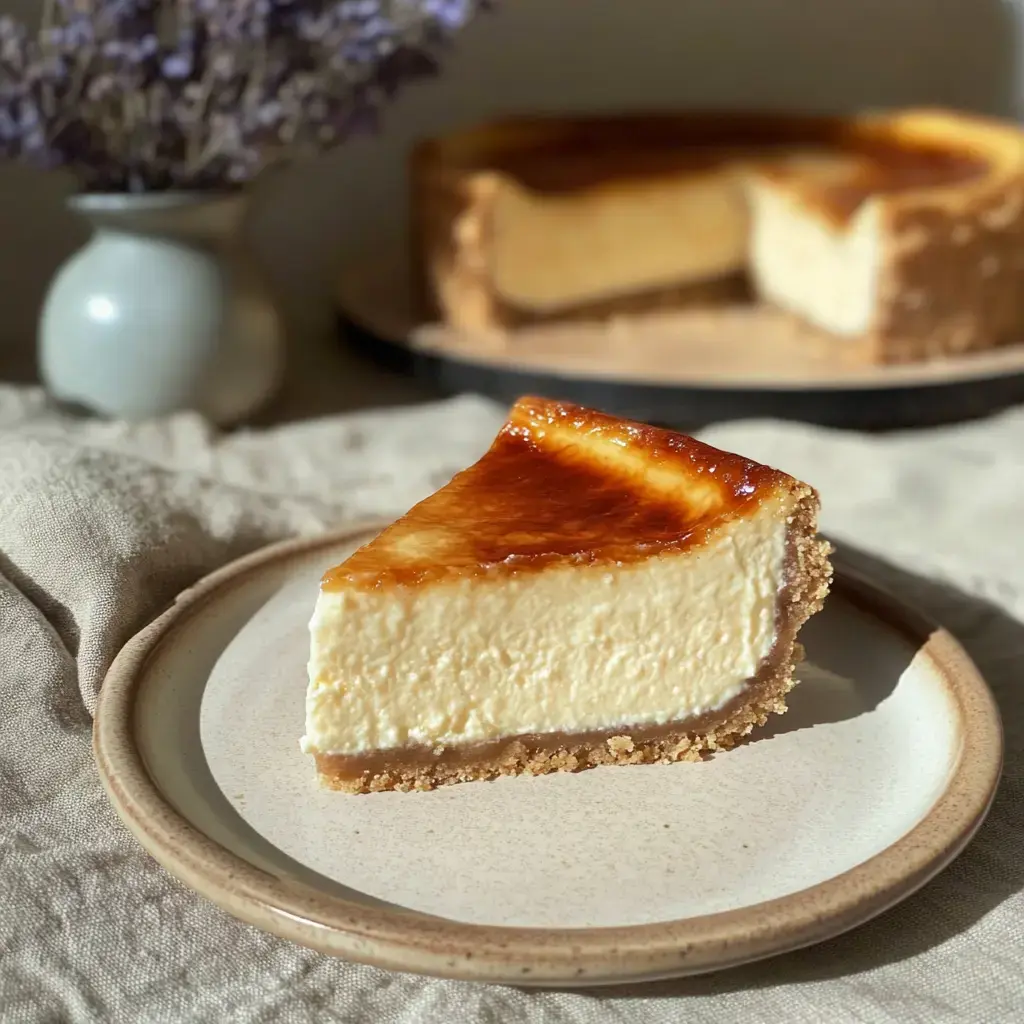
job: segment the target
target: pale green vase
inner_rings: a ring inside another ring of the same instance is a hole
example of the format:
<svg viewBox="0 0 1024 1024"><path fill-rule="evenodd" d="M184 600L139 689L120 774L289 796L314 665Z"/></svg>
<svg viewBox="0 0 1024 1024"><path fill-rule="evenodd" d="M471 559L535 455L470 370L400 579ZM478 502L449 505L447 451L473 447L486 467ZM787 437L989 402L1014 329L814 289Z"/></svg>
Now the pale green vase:
<svg viewBox="0 0 1024 1024"><path fill-rule="evenodd" d="M281 376L283 345L281 320L260 272L241 240L240 229L246 209L245 194L162 193L150 195L81 195L70 199L69 207L89 221L94 230L91 240L60 269L47 295L40 326L40 368L45 385L56 398L84 406L99 413L131 421L193 409L220 425L246 420L274 395Z"/></svg>

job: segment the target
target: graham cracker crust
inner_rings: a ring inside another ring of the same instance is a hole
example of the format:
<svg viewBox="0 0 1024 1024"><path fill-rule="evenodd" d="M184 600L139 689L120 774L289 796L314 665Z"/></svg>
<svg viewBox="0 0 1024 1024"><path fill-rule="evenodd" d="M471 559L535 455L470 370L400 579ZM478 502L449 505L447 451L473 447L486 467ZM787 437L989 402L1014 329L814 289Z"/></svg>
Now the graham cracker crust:
<svg viewBox="0 0 1024 1024"><path fill-rule="evenodd" d="M354 794L398 790L430 790L439 786L509 775L538 775L563 771L575 772L598 766L699 761L712 753L731 749L774 714L786 712L786 695L794 684L794 668L804 656L796 635L809 617L821 609L831 578L830 545L816 535L818 495L803 484L789 524L784 580L777 607L775 643L742 693L720 709L678 722L572 734L523 735L456 747L418 747L356 755L315 754L319 782L327 788Z"/></svg>

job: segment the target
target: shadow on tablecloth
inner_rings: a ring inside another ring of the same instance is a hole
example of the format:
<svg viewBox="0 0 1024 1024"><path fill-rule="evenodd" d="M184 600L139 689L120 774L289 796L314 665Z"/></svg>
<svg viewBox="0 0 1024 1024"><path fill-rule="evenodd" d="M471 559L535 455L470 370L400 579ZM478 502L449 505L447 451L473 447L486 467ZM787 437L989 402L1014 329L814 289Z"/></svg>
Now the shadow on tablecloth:
<svg viewBox="0 0 1024 1024"><path fill-rule="evenodd" d="M787 984L812 982L857 974L920 955L961 935L1024 888L1024 706L1024 624L988 601L970 596L948 585L917 576L844 544L840 549L846 563L923 610L957 636L976 663L998 699L1005 733L1005 760L1002 780L990 815L966 851L938 877L896 907L848 933L806 949L708 975L668 981L580 991L606 999L702 996ZM1010 948L1020 941L1019 922L1015 933L989 934L987 941L997 941L1000 948Z"/></svg>

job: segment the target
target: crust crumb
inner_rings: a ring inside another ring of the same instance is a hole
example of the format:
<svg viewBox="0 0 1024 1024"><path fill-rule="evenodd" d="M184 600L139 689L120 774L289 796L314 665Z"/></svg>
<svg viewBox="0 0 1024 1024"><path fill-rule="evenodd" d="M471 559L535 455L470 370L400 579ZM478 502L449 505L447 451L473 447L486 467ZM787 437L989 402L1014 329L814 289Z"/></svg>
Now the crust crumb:
<svg viewBox="0 0 1024 1024"><path fill-rule="evenodd" d="M611 736L607 741L608 748L613 756L617 756L632 753L634 749L634 744L632 739L629 735Z"/></svg>

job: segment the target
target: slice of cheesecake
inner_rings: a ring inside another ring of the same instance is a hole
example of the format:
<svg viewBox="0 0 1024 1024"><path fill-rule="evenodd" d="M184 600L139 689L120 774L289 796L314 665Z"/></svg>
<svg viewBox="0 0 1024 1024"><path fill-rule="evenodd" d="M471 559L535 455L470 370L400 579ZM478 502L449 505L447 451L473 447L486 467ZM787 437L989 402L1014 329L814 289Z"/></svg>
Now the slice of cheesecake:
<svg viewBox="0 0 1024 1024"><path fill-rule="evenodd" d="M319 778L326 786L351 792L422 788L501 775L573 771L599 765L694 760L711 751L728 749L774 712L782 712L800 650L795 638L801 626L821 605L829 583L828 545L815 533L819 499L810 487L785 474L676 433L547 400L522 398L485 456L324 576L312 621L304 750L315 757Z"/></svg>

